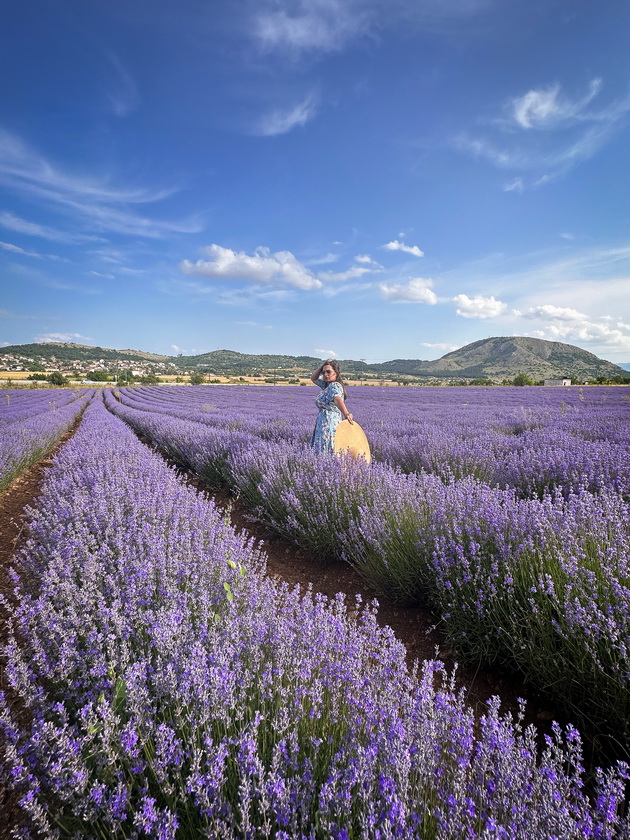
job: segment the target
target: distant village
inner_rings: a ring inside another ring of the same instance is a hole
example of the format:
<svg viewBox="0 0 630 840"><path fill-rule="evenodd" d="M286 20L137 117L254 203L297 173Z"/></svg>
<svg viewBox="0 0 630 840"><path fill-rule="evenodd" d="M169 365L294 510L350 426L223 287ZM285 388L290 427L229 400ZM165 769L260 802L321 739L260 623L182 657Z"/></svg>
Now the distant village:
<svg viewBox="0 0 630 840"><path fill-rule="evenodd" d="M172 362L161 362L153 360L139 360L135 359L127 361L108 359L103 359L88 361L77 359L58 359L53 354L48 358L35 358L13 354L0 355L0 370L14 372L35 371L45 373L58 372L65 376L76 378L82 375L89 379L89 374L94 372L114 374L129 373L136 378L152 374L157 375L174 375L178 374L187 375L190 371L180 368Z"/></svg>

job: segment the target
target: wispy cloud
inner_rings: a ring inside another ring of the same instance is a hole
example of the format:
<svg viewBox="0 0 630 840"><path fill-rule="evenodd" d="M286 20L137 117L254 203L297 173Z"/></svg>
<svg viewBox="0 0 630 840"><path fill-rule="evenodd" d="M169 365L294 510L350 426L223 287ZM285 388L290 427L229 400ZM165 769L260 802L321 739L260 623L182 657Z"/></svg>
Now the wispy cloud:
<svg viewBox="0 0 630 840"><path fill-rule="evenodd" d="M534 174L533 185L540 186L567 172L575 165L594 156L609 140L630 111L630 95L595 107L596 100L601 97L604 87L602 79L596 77L589 84L584 95L573 98L569 97L558 82L544 88L533 88L519 96L510 98L504 105L502 115L493 120L482 137L463 132L453 140L455 148L472 156L485 159L498 168L523 172L528 171ZM517 176L503 187L505 191L522 191L526 185L522 177Z"/></svg>
<svg viewBox="0 0 630 840"><path fill-rule="evenodd" d="M107 88L106 95L111 111L118 117L126 116L137 108L139 98L137 85L133 77L122 63L119 57L110 52L106 57L111 70L112 78Z"/></svg>
<svg viewBox="0 0 630 840"><path fill-rule="evenodd" d="M355 0L283 0L273 3L261 2L253 22L253 34L264 52L282 52L296 56L306 53L329 53L339 51L351 40L367 32L374 15L368 3Z"/></svg>
<svg viewBox="0 0 630 840"><path fill-rule="evenodd" d="M317 356L321 356L325 358L337 358L338 353L332 350L319 349L315 349L315 353Z"/></svg>
<svg viewBox="0 0 630 840"><path fill-rule="evenodd" d="M270 137L286 134L296 127L303 126L315 117L317 110L318 98L313 94L309 94L303 100L292 106L273 109L262 117L254 128L252 133L257 135Z"/></svg>
<svg viewBox="0 0 630 840"><path fill-rule="evenodd" d="M518 177L508 183L504 185L504 192L523 192L524 187L524 183L522 178Z"/></svg>
<svg viewBox="0 0 630 840"><path fill-rule="evenodd" d="M264 53L279 53L295 59L304 56L324 55L340 51L360 38L377 38L384 29L402 24L424 30L436 31L447 30L484 13L493 5L492 0L433 0L391 0L387 4L381 0L256 0L251 32Z"/></svg>
<svg viewBox="0 0 630 840"><path fill-rule="evenodd" d="M354 265L345 271L335 272L320 272L317 277L325 283L331 282L336 283L359 278L365 275L381 272L382 268L377 263L376 267L361 265Z"/></svg>
<svg viewBox="0 0 630 840"><path fill-rule="evenodd" d="M39 259L44 259L61 262L68 262L67 259L54 254L42 254L38 252L30 251L24 249L11 243L8 243L0 241L0 248L19 255Z"/></svg>
<svg viewBox="0 0 630 840"><path fill-rule="evenodd" d="M54 165L15 135L0 129L0 183L22 197L33 201L55 206L73 217L75 222L92 230L111 231L134 236L157 238L169 233L185 233L198 232L202 229L198 221L170 222L150 219L131 209L135 205L148 204L161 201L175 192L175 188L154 190L143 188L118 188L111 185L108 177L95 178L71 174Z"/></svg>
<svg viewBox="0 0 630 840"><path fill-rule="evenodd" d="M48 333L36 336L34 339L35 343L46 343L57 342L67 343L86 342L93 342L94 339L91 338L78 333Z"/></svg>
<svg viewBox="0 0 630 840"><path fill-rule="evenodd" d="M391 285L384 283L379 284L381 296L385 300L397 303L422 303L431 305L435 305L438 300L436 294L431 288L432 283L431 279L425 278L415 278L404 284L393 284Z"/></svg>
<svg viewBox="0 0 630 840"><path fill-rule="evenodd" d="M503 313L507 308L507 304L495 299L494 296L486 297L479 295L472 298L465 294L459 294L452 299L457 306L456 310L457 314L465 318L474 318L485 319L497 317Z"/></svg>
<svg viewBox="0 0 630 840"><path fill-rule="evenodd" d="M324 265L333 263L339 260L339 254L329 253L321 257L310 259L304 262L310 266Z"/></svg>
<svg viewBox="0 0 630 840"><path fill-rule="evenodd" d="M212 279L245 280L255 284L285 286L305 290L310 290L322 287L322 282L317 278L289 251L271 252L268 248L262 247L257 248L253 255L235 251L213 243L202 250L211 259L192 262L186 259L180 263L180 269L184 274L198 275Z"/></svg>
<svg viewBox="0 0 630 840"><path fill-rule="evenodd" d="M113 274L103 273L92 270L90 270L89 273L90 274L97 277L105 279L115 279Z"/></svg>
<svg viewBox="0 0 630 840"><path fill-rule="evenodd" d="M414 245L412 246L398 240L394 240L382 246L384 249L394 251L399 251L410 254L417 257L423 257L424 253L418 246Z"/></svg>
<svg viewBox="0 0 630 840"><path fill-rule="evenodd" d="M509 118L522 128L529 129L545 129L554 128L569 122L602 119L601 115L592 114L585 110L601 90L603 81L599 78L595 78L590 82L586 95L576 100L572 100L562 93L561 86L557 83L545 89L532 89L520 97L512 98L507 105Z"/></svg>
<svg viewBox="0 0 630 840"><path fill-rule="evenodd" d="M103 238L98 236L64 231L51 227L35 223L21 218L10 212L0 212L0 226L12 231L31 236L42 238L62 244L75 244L105 241Z"/></svg>

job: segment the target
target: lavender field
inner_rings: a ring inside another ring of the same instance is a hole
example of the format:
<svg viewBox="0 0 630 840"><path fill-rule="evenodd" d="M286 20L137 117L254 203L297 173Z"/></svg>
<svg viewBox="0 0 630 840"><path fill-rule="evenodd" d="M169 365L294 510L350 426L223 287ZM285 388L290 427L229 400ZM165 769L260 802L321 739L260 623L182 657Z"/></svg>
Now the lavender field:
<svg viewBox="0 0 630 840"><path fill-rule="evenodd" d="M198 386L109 390L91 399L77 432L55 458L29 522L29 538L15 559L14 596L1 602L11 621L0 710L4 732L3 782L20 790L27 837L240 838L630 838L626 790L630 749L630 455L630 395L625 388L352 388L348 405L371 439L373 464L314 455L308 445L315 414L313 388ZM550 696L578 729L557 727L539 756L533 731L501 714L498 699L478 723L438 661L409 672L402 644L376 623L372 607L300 593L265 577L265 557L233 528L212 502L186 485L157 452L198 475L208 486L229 489L262 521L318 558L344 557L384 599L431 605L461 659L512 669ZM580 730L618 760L587 774L582 763Z"/></svg>

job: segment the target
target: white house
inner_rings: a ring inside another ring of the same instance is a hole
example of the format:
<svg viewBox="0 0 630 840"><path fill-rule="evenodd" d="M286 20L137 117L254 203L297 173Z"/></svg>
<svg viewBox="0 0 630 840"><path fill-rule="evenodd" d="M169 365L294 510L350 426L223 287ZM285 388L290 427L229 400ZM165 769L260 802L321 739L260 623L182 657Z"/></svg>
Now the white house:
<svg viewBox="0 0 630 840"><path fill-rule="evenodd" d="M562 387L571 385L571 379L544 379L544 386L560 386Z"/></svg>

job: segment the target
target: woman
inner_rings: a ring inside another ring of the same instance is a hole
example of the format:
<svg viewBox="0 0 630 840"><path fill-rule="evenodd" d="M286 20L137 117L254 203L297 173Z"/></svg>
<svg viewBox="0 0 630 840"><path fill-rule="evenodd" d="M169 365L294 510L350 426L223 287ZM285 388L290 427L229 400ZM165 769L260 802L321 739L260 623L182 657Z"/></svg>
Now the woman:
<svg viewBox="0 0 630 840"><path fill-rule="evenodd" d="M318 452L334 452L335 431L342 419L347 419L352 425L354 416L347 409L344 400L347 396L338 363L331 359L327 359L311 376L311 380L322 390L315 402L319 410L311 442L311 446Z"/></svg>

